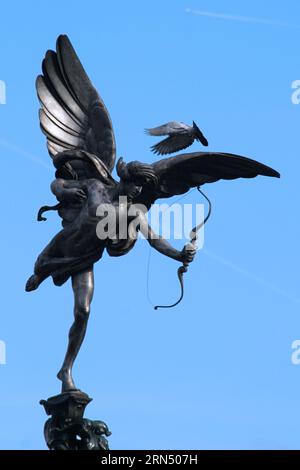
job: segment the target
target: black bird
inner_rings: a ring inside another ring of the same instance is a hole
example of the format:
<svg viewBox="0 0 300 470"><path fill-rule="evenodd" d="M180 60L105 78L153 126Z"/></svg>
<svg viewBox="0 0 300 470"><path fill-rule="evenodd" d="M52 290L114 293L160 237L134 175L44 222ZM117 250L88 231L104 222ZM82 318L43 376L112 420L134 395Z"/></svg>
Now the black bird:
<svg viewBox="0 0 300 470"><path fill-rule="evenodd" d="M194 121L192 127L182 122L175 121L171 121L163 125L154 128L146 129L145 132L149 135L155 136L159 136L168 135L167 138L152 146L151 149L155 154L165 155L168 154L173 153L186 148L193 144L194 140L200 141L204 146L208 146L208 142L203 134Z"/></svg>

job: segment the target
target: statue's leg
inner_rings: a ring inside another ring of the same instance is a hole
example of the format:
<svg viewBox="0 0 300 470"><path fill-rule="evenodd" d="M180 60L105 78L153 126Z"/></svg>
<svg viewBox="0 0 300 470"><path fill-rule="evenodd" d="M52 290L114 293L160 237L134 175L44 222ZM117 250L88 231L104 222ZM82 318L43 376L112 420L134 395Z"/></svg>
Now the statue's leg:
<svg viewBox="0 0 300 470"><path fill-rule="evenodd" d="M76 389L72 376L72 368L85 336L90 310L90 305L92 300L94 288L94 284L93 267L82 272L72 276L72 286L74 294L74 322L69 332L69 342L65 358L62 366L57 376L62 382L62 392L64 392Z"/></svg>

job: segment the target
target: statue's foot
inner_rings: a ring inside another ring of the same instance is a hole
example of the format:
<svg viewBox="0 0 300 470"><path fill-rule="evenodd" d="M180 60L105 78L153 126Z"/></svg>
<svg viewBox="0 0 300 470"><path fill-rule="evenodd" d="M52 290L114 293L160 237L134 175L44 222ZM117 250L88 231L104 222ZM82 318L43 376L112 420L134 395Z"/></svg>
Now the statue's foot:
<svg viewBox="0 0 300 470"><path fill-rule="evenodd" d="M58 372L57 377L62 383L62 389L61 391L62 393L74 391L78 391L78 389L76 387L72 377L71 372L66 369L63 368Z"/></svg>
<svg viewBox="0 0 300 470"><path fill-rule="evenodd" d="M25 290L28 292L32 291L36 289L37 289L41 282L41 278L38 275L34 274L27 280L25 288Z"/></svg>

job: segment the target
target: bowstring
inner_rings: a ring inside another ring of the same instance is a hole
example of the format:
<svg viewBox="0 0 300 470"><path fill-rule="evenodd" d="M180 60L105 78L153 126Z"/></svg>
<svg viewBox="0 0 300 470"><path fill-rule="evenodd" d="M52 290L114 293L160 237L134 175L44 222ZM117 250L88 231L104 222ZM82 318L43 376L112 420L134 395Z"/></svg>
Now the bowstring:
<svg viewBox="0 0 300 470"><path fill-rule="evenodd" d="M151 260L152 248L149 244L148 251L147 270L147 279L146 288L147 292L146 293L147 299L150 305L154 308L155 308L155 306L152 301L149 293L150 291L149 287L150 277L150 266ZM161 212L161 214L162 214L169 210L172 206L185 198L197 189L197 187L189 191L185 194L176 199L170 206Z"/></svg>

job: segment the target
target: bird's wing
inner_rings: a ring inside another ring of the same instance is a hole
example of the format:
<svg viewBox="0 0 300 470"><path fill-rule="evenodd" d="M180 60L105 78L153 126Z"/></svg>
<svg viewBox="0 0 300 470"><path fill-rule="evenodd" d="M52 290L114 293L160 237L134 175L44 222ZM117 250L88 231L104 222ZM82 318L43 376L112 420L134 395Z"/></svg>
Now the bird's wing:
<svg viewBox="0 0 300 470"><path fill-rule="evenodd" d="M193 187L201 186L206 183L211 183L221 179L228 180L239 178L252 178L260 175L272 177L280 177L280 174L275 170L263 164L249 158L227 153L201 152L182 154L157 161L151 165L159 180L159 182L155 188L143 187L141 193L135 202L143 204L149 208L158 198L166 198L185 193Z"/></svg>
<svg viewBox="0 0 300 470"><path fill-rule="evenodd" d="M190 134L173 134L156 144L151 147L151 149L155 154L164 155L177 152L186 148L190 146L194 141L194 136Z"/></svg>
<svg viewBox="0 0 300 470"><path fill-rule="evenodd" d="M37 92L41 105L39 116L41 128L47 139L48 150L52 158L58 153L68 150L84 150L94 155L105 164L108 170L112 171L115 161L115 141L113 129L110 117L104 103L89 79L70 41L66 35L60 35L57 40L56 51L48 51L42 65L43 75L38 76L36 84Z"/></svg>
<svg viewBox="0 0 300 470"><path fill-rule="evenodd" d="M186 131L190 129L190 126L187 125L183 123L176 121L172 121L157 127L153 128L145 129L145 132L149 135L154 136L158 136L171 135L179 132Z"/></svg>

